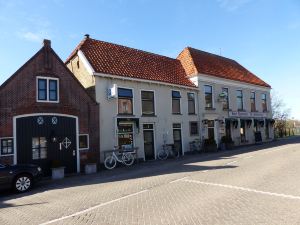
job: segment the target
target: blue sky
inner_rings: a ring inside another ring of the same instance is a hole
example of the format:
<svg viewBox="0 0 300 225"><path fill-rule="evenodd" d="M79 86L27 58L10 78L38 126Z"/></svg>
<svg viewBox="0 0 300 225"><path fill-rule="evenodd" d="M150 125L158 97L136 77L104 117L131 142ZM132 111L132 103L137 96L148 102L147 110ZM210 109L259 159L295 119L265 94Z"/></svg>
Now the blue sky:
<svg viewBox="0 0 300 225"><path fill-rule="evenodd" d="M40 49L43 37L51 39L53 48L64 61L87 32L93 38L120 44L164 55L174 57L186 46L190 46L231 58L236 60L270 84L292 110L292 116L300 119L300 0L154 0L91 0L87 1L71 0L47 0L41 1L35 0L0 0L0 84L4 81L33 55L36 51Z"/></svg>

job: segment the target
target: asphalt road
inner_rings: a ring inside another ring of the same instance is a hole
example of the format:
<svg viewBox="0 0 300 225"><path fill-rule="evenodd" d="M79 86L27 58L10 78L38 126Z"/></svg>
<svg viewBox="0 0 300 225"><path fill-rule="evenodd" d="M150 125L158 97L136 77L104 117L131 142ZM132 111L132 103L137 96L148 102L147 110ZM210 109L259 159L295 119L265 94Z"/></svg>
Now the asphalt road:
<svg viewBox="0 0 300 225"><path fill-rule="evenodd" d="M206 155L192 155L179 159L138 164L130 168L119 168L113 171L105 171L94 175L70 177L58 182L41 182L32 192L20 195L5 193L0 194L0 224L124 224L128 225L135 224L210 224L273 224L300 224L300 138L293 138L259 146L245 147L241 149Z"/></svg>

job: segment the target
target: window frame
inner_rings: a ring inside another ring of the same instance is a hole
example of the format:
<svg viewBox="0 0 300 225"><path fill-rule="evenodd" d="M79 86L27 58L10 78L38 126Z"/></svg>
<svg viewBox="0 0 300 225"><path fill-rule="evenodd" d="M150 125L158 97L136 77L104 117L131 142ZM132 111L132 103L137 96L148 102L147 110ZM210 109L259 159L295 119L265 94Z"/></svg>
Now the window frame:
<svg viewBox="0 0 300 225"><path fill-rule="evenodd" d="M244 95L243 90L239 89L237 90L236 91L236 95L237 107L237 111L243 111L244 109ZM242 107L240 110L238 107L238 99L241 99ZM241 93L241 97L238 96L237 93L238 92L240 91Z"/></svg>
<svg viewBox="0 0 300 225"><path fill-rule="evenodd" d="M196 115L197 114L196 107L196 96L195 92L187 92L187 96L188 108L187 106L188 110L188 114L191 115ZM189 94L193 94L194 96L193 103L194 109L194 113L190 113L189 110L189 100L190 102L189 98Z"/></svg>
<svg viewBox="0 0 300 225"><path fill-rule="evenodd" d="M142 89L140 90L141 102L141 115L144 116L156 116L156 98L155 91L153 90L148 90ZM153 92L153 106L154 110L153 114L144 114L143 111L143 103L142 92Z"/></svg>
<svg viewBox="0 0 300 225"><path fill-rule="evenodd" d="M89 138L89 134L85 133L81 134L79 134L78 137L78 149L81 150L88 150L90 146L90 145L89 141L90 143ZM80 136L87 136L87 147L85 148L80 148Z"/></svg>
<svg viewBox="0 0 300 225"><path fill-rule="evenodd" d="M135 102L134 95L134 89L132 88L120 86L118 86L117 89L117 111L118 115L124 116L128 115L129 116L133 116L134 114L134 100ZM129 99L124 97L119 97L119 89L127 89L132 91L132 99L131 97L132 103L132 113L120 113L119 110L119 99Z"/></svg>
<svg viewBox="0 0 300 225"><path fill-rule="evenodd" d="M182 98L181 91L177 90L171 90L171 111L173 115L181 115L182 113L181 100ZM173 112L173 100L179 100L179 112ZM175 99L173 96L173 92L179 92L180 96L180 98L176 97Z"/></svg>
<svg viewBox="0 0 300 225"><path fill-rule="evenodd" d="M59 103L60 99L60 92L59 78L54 77L36 76L36 102L47 103ZM40 100L39 97L39 80L46 80L46 100ZM57 96L57 100L50 100L50 81L56 81L57 87L57 93L56 91Z"/></svg>
<svg viewBox="0 0 300 225"><path fill-rule="evenodd" d="M256 92L255 91L251 91L250 94L250 108L251 112L256 112L257 108L256 107ZM252 110L252 104L251 100L254 99L254 110ZM252 98L252 94L254 93L254 98Z"/></svg>
<svg viewBox="0 0 300 225"><path fill-rule="evenodd" d="M13 156L14 154L14 138L12 137L1 137L0 140L0 156ZM7 154L3 154L2 151L2 140L4 139L11 139L12 141L12 153Z"/></svg>
<svg viewBox="0 0 300 225"><path fill-rule="evenodd" d="M227 91L227 95L226 99L227 103L227 108L224 108L224 104L222 104L222 109L225 110L229 110L230 109L229 104L230 104L229 101L230 103L229 98L229 88L227 87L222 87L222 92L223 92L225 88Z"/></svg>
<svg viewBox="0 0 300 225"><path fill-rule="evenodd" d="M190 136L198 136L199 134L199 125L198 121L191 121L190 120L189 125ZM196 134L192 134L191 130L192 132L191 125L192 123L196 123L197 127L197 133Z"/></svg>
<svg viewBox="0 0 300 225"><path fill-rule="evenodd" d="M267 94L266 93L262 93L261 96L261 100L262 112L267 112L268 111L267 100ZM263 106L263 105L265 105L265 110ZM263 100L263 96L265 96L265 97Z"/></svg>
<svg viewBox="0 0 300 225"><path fill-rule="evenodd" d="M205 84L204 85L204 95L205 109L214 109L214 89L213 85ZM211 87L211 107L207 107L206 96L206 94L209 92L206 92L205 88L206 86Z"/></svg>

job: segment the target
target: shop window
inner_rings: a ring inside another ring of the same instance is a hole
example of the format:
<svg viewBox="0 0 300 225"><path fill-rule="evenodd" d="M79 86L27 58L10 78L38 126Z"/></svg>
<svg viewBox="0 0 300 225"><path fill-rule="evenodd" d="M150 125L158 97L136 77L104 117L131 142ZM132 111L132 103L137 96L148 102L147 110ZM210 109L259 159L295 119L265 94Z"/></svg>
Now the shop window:
<svg viewBox="0 0 300 225"><path fill-rule="evenodd" d="M212 86L208 85L206 85L204 86L205 96L205 107L209 109L212 109L213 107L213 99Z"/></svg>
<svg viewBox="0 0 300 225"><path fill-rule="evenodd" d="M195 111L195 94L193 93L187 93L188 101L188 114L193 114L197 113Z"/></svg>
<svg viewBox="0 0 300 225"><path fill-rule="evenodd" d="M179 114L181 113L180 104L181 95L179 91L172 91L172 113L175 114Z"/></svg>
<svg viewBox="0 0 300 225"><path fill-rule="evenodd" d="M81 150L85 149L89 149L89 135L87 134L80 134L79 137L79 149Z"/></svg>
<svg viewBox="0 0 300 225"><path fill-rule="evenodd" d="M134 136L133 129L133 124L120 124L118 127L118 144L122 149L126 149L134 147L133 146L133 140Z"/></svg>
<svg viewBox="0 0 300 225"><path fill-rule="evenodd" d="M191 136L195 136L199 134L198 123L199 122L190 122L190 134Z"/></svg>
<svg viewBox="0 0 300 225"><path fill-rule="evenodd" d="M142 115L155 115L154 97L154 92L152 91L141 91L142 105Z"/></svg>
<svg viewBox="0 0 300 225"><path fill-rule="evenodd" d="M13 139L11 138L2 138L1 137L0 142L1 155L9 155L13 154Z"/></svg>
<svg viewBox="0 0 300 225"><path fill-rule="evenodd" d="M59 102L59 94L58 81L60 81L56 78L38 77L37 78L37 101L40 102L51 102L55 103Z"/></svg>
<svg viewBox="0 0 300 225"><path fill-rule="evenodd" d="M132 115L133 113L133 92L131 89L119 88L118 89L118 112L119 114Z"/></svg>
<svg viewBox="0 0 300 225"><path fill-rule="evenodd" d="M47 157L47 141L45 137L33 137L32 140L32 159L35 160L42 159L46 159Z"/></svg>

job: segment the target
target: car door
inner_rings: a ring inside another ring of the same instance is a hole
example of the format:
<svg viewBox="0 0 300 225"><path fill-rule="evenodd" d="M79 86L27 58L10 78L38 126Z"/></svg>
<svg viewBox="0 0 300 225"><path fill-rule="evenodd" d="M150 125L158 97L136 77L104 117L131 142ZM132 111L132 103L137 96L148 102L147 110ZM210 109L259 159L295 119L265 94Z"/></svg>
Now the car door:
<svg viewBox="0 0 300 225"><path fill-rule="evenodd" d="M11 173L10 174L11 170L9 166L4 166L0 164L0 189L7 188L9 185L10 187L10 182L12 174Z"/></svg>

